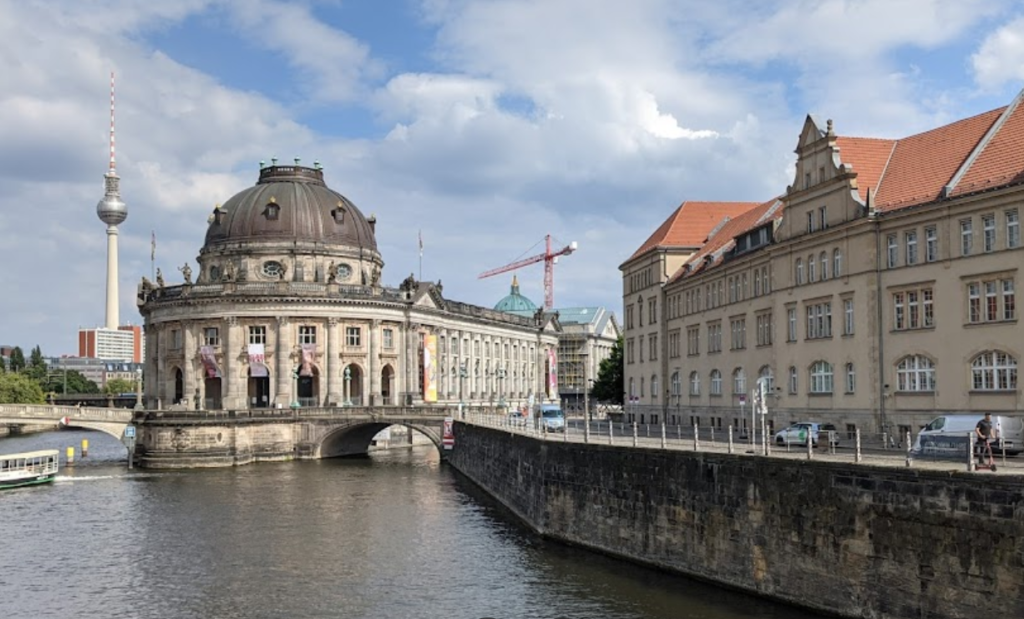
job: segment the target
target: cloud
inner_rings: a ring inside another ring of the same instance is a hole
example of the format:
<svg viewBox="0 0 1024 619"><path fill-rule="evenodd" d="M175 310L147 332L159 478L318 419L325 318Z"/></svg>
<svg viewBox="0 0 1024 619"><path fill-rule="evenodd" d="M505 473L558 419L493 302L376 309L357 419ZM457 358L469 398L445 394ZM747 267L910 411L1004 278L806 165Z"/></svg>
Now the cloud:
<svg viewBox="0 0 1024 619"><path fill-rule="evenodd" d="M971 56L971 62L976 82L984 88L994 88L1011 81L1020 82L1024 79L1024 18L1018 18L1003 26L992 33L983 41L978 51Z"/></svg>

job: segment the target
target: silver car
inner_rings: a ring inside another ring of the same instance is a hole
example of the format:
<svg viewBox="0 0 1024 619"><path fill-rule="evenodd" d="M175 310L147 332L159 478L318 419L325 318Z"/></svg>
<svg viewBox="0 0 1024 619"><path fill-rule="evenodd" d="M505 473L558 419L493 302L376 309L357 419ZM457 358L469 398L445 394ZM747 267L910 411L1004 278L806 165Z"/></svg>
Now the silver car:
<svg viewBox="0 0 1024 619"><path fill-rule="evenodd" d="M806 422L797 422L788 427L781 430L774 435L775 442L780 445L797 445L806 446L809 438L813 447L817 447L820 435L824 433L826 442L830 437L832 446L839 445L839 434L834 424L828 423Z"/></svg>

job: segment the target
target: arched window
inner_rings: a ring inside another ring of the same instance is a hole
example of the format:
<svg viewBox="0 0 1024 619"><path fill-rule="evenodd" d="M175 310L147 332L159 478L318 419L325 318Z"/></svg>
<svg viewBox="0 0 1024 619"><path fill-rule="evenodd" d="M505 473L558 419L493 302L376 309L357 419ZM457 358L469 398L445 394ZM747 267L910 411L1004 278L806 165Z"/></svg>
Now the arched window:
<svg viewBox="0 0 1024 619"><path fill-rule="evenodd" d="M635 385L634 378L631 377L629 380L629 395L630 399L634 398L636 395Z"/></svg>
<svg viewBox="0 0 1024 619"><path fill-rule="evenodd" d="M746 382L744 368L736 368L733 373L733 394L746 394Z"/></svg>
<svg viewBox="0 0 1024 619"><path fill-rule="evenodd" d="M763 379L766 385L766 393L774 393L774 379L772 369L767 365L760 367L758 375L759 382Z"/></svg>
<svg viewBox="0 0 1024 619"><path fill-rule="evenodd" d="M771 276L769 267L765 266L763 269L763 290L765 294L770 294L772 289L771 280Z"/></svg>
<svg viewBox="0 0 1024 619"><path fill-rule="evenodd" d="M754 274L754 285L753 296L757 297L761 296L761 273L760 269L755 269Z"/></svg>
<svg viewBox="0 0 1024 619"><path fill-rule="evenodd" d="M920 392L934 392L936 383L934 364L932 360L922 355L913 355L902 358L897 365L897 391Z"/></svg>
<svg viewBox="0 0 1024 619"><path fill-rule="evenodd" d="M681 395L681 388L679 372L677 371L672 374L671 379L671 392L673 396L677 396Z"/></svg>
<svg viewBox="0 0 1024 619"><path fill-rule="evenodd" d="M650 393L652 400L657 400L659 396L659 383L657 375L652 375L650 383Z"/></svg>
<svg viewBox="0 0 1024 619"><path fill-rule="evenodd" d="M833 272L832 274L833 278L837 278L841 277L842 273L842 254L841 250L837 248L833 253Z"/></svg>
<svg viewBox="0 0 1024 619"><path fill-rule="evenodd" d="M813 254L808 256L807 262L808 276L808 283L812 283L816 281L816 263Z"/></svg>
<svg viewBox="0 0 1024 619"><path fill-rule="evenodd" d="M972 362L972 389L982 391L996 391L1015 390L1017 386L1017 362L1014 357L1004 351L987 351L978 355Z"/></svg>
<svg viewBox="0 0 1024 619"><path fill-rule="evenodd" d="M711 371L711 389L710 391L711 395L722 395L722 376L719 370L716 369Z"/></svg>
<svg viewBox="0 0 1024 619"><path fill-rule="evenodd" d="M798 387L798 373L796 367L792 366L789 369L789 394L796 394Z"/></svg>
<svg viewBox="0 0 1024 619"><path fill-rule="evenodd" d="M853 363L848 362L845 366L845 393L854 393L856 385L856 377Z"/></svg>
<svg viewBox="0 0 1024 619"><path fill-rule="evenodd" d="M817 361L810 367L810 386L809 388L811 393L832 393L833 389L833 369L831 364L825 361Z"/></svg>
<svg viewBox="0 0 1024 619"><path fill-rule="evenodd" d="M796 285L803 285L803 264L802 259L797 258L795 264L795 281Z"/></svg>
<svg viewBox="0 0 1024 619"><path fill-rule="evenodd" d="M826 252L822 251L819 257L820 272L821 280L824 281L828 279L828 257Z"/></svg>
<svg viewBox="0 0 1024 619"><path fill-rule="evenodd" d="M639 388L639 397L642 398L645 396L645 381L644 377L640 377Z"/></svg>
<svg viewBox="0 0 1024 619"><path fill-rule="evenodd" d="M696 396L700 395L700 377L698 372L694 371L690 373L689 390L689 394L692 396Z"/></svg>

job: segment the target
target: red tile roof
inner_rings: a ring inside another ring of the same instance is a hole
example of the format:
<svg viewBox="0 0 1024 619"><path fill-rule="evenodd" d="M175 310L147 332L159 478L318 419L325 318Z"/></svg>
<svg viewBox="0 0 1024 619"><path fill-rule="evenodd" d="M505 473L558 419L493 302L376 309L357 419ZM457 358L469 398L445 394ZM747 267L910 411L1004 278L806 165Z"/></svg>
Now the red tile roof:
<svg viewBox="0 0 1024 619"><path fill-rule="evenodd" d="M1010 183L1019 182L1024 175L1024 112L1019 105L1009 112L1002 124L970 165L950 193L950 197L962 194L975 192Z"/></svg>
<svg viewBox="0 0 1024 619"><path fill-rule="evenodd" d="M705 202L687 201L682 203L627 261L632 260L658 247L688 247L697 248L703 245L710 231L726 217L735 217L757 206L755 202Z"/></svg>
<svg viewBox="0 0 1024 619"><path fill-rule="evenodd" d="M857 174L858 190L862 200L867 200L867 189L870 188L875 191L890 159L897 141L888 139L849 137L839 136L836 141L840 151L840 160L845 164L850 164Z"/></svg>

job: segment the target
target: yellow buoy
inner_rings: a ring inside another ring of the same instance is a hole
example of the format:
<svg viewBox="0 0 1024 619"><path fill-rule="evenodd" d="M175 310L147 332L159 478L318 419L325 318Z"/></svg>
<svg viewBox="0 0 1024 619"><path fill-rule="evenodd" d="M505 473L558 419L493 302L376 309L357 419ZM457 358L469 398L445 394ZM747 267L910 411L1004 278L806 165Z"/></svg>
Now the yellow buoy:
<svg viewBox="0 0 1024 619"><path fill-rule="evenodd" d="M81 451L82 457L86 457L88 454L88 448L89 446L88 439L84 439L82 440L82 444Z"/></svg>
<svg viewBox="0 0 1024 619"><path fill-rule="evenodd" d="M66 465L73 465L75 458L75 449L72 445L66 448Z"/></svg>

